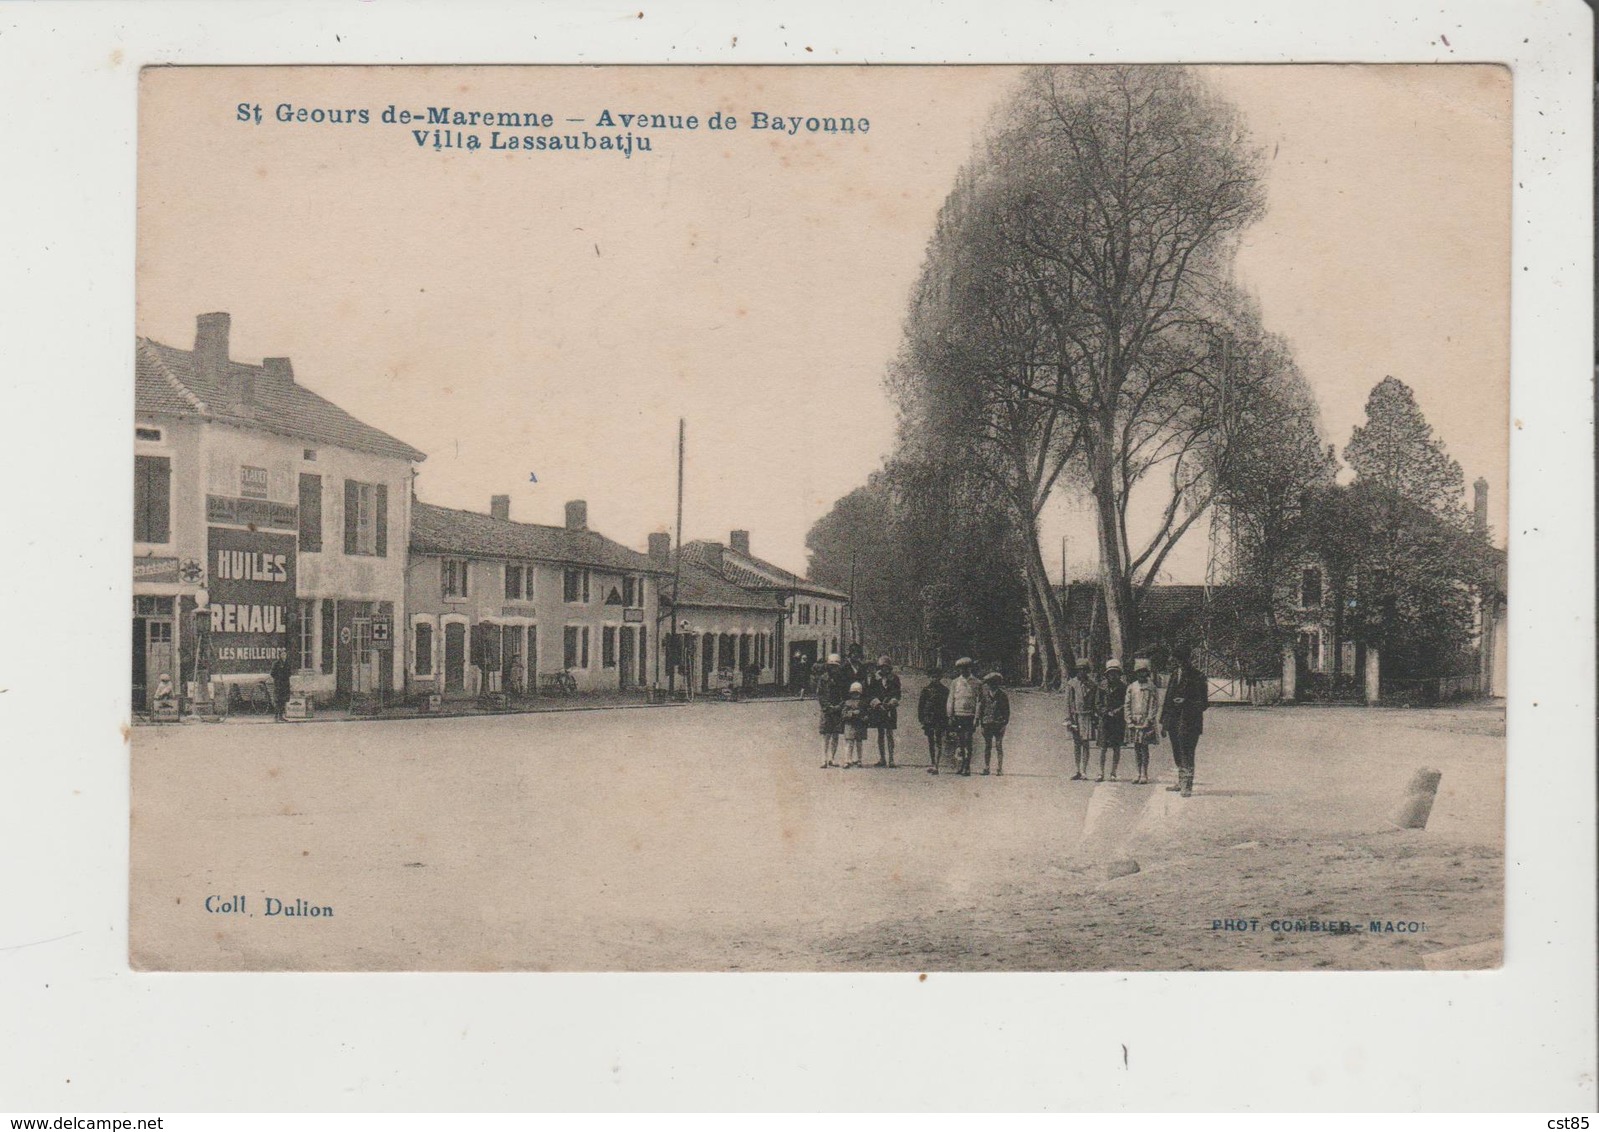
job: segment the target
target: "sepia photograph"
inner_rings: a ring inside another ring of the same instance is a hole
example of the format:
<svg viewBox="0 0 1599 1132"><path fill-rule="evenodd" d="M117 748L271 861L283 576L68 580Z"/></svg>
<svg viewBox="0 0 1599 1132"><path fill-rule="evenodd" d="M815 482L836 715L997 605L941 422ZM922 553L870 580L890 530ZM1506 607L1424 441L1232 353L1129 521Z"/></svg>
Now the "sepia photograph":
<svg viewBox="0 0 1599 1132"><path fill-rule="evenodd" d="M1500 65L1116 65L1031 66L148 66L139 77L136 322L125 386L134 407L129 960L137 970L812 972L1476 970L1504 961L1510 488L1511 72Z"/></svg>

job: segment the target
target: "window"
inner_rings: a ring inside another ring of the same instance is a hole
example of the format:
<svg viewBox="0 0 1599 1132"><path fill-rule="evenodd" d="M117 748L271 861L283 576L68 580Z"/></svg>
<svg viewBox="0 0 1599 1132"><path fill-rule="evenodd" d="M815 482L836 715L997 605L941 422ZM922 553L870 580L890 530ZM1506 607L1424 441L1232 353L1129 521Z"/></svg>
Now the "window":
<svg viewBox="0 0 1599 1132"><path fill-rule="evenodd" d="M1301 608L1319 608L1322 603L1322 575L1319 568L1313 566L1303 569L1301 589Z"/></svg>
<svg viewBox="0 0 1599 1132"><path fill-rule="evenodd" d="M799 607L799 624L803 625L807 625L811 623L811 605L808 603L802 603Z"/></svg>
<svg viewBox="0 0 1599 1132"><path fill-rule="evenodd" d="M162 440L163 436L162 430L158 428L144 427L137 427L135 431L136 436L136 440L141 441L158 443Z"/></svg>
<svg viewBox="0 0 1599 1132"><path fill-rule="evenodd" d="M563 666L568 669L587 669L589 665L589 628L585 626L566 626L564 633Z"/></svg>
<svg viewBox="0 0 1599 1132"><path fill-rule="evenodd" d="M309 462L316 462L318 453L316 449L303 449L303 460Z"/></svg>
<svg viewBox="0 0 1599 1132"><path fill-rule="evenodd" d="M170 459L166 457L136 455L135 460L134 513L134 542L162 544L170 543L170 492L171 480Z"/></svg>
<svg viewBox="0 0 1599 1132"><path fill-rule="evenodd" d="M563 591L564 601L568 603L586 603L590 601L590 572L585 568L567 567L564 573L564 584Z"/></svg>
<svg viewBox="0 0 1599 1132"><path fill-rule="evenodd" d="M643 606L643 579L638 577L626 576L623 579L623 605L630 607Z"/></svg>
<svg viewBox="0 0 1599 1132"><path fill-rule="evenodd" d="M606 625L602 630L602 668L614 668L617 664L617 630L615 626Z"/></svg>
<svg viewBox="0 0 1599 1132"><path fill-rule="evenodd" d="M433 626L426 622L420 622L415 625L414 668L416 676L431 676L433 672Z"/></svg>
<svg viewBox="0 0 1599 1132"><path fill-rule="evenodd" d="M649 667L647 658L648 648L648 630L641 624L638 628L638 672L637 677L640 684L647 684L649 680Z"/></svg>
<svg viewBox="0 0 1599 1132"><path fill-rule="evenodd" d="M293 669L305 671L313 669L315 653L315 614L316 604L314 600L301 599L297 603L295 631L293 638L296 648L292 663Z"/></svg>
<svg viewBox="0 0 1599 1132"><path fill-rule="evenodd" d="M441 592L444 599L465 599L468 595L468 579L467 562L462 559L446 559L441 560Z"/></svg>
<svg viewBox="0 0 1599 1132"><path fill-rule="evenodd" d="M345 480L344 548L346 555L356 555L385 557L387 536L387 486L382 484L369 484L351 480Z"/></svg>
<svg viewBox="0 0 1599 1132"><path fill-rule="evenodd" d="M507 600L532 600L534 568L530 565L516 564L505 564L505 574L504 595Z"/></svg>
<svg viewBox="0 0 1599 1132"><path fill-rule="evenodd" d="M303 474L299 476L298 524L299 530L299 551L304 552L320 552L322 548L322 483L320 475Z"/></svg>

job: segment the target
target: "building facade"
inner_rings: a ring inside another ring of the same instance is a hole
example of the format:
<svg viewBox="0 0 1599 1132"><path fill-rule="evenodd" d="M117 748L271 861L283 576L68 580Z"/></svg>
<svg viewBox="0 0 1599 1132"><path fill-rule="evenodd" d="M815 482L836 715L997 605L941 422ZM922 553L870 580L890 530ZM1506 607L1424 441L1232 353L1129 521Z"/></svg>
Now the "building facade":
<svg viewBox="0 0 1599 1132"><path fill-rule="evenodd" d="M774 601L784 611L775 633L773 682L803 688L813 667L832 653L841 653L847 621L848 595L802 577L753 555L748 530L733 530L727 544L709 541L691 541L682 546L684 557L717 578Z"/></svg>
<svg viewBox="0 0 1599 1132"><path fill-rule="evenodd" d="M700 565L698 559L671 554L669 535L659 533L649 536L649 557L672 576L662 580L661 625L663 686L704 693L731 681L740 686L776 684L785 607L772 595L736 585Z"/></svg>
<svg viewBox="0 0 1599 1132"><path fill-rule="evenodd" d="M405 665L407 695L413 698L437 695L450 700L502 695L510 699L556 690L565 672L578 692L621 691L650 687L655 681L658 583L663 569L644 556L589 529L585 501L568 502L564 528L511 521L508 496L494 496L489 515L414 502L406 586Z"/></svg>
<svg viewBox="0 0 1599 1132"><path fill-rule="evenodd" d="M404 598L412 470L425 454L346 413L297 382L288 358L268 358L258 365L230 360L228 314L200 314L194 348L186 351L140 337L136 344L132 708L147 712L164 675L184 705L235 685L261 684L277 660L287 659L295 686L324 701L388 696L397 684L391 632Z"/></svg>

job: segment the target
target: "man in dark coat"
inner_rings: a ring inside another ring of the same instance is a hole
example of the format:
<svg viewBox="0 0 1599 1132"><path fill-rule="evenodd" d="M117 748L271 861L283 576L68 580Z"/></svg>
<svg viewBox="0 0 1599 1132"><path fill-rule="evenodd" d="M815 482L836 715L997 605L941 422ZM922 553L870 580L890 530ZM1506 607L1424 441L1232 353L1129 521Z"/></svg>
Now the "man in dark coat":
<svg viewBox="0 0 1599 1132"><path fill-rule="evenodd" d="M840 673L840 680L846 692L851 683L860 682L864 690L872 679L874 674L872 667L865 660L863 646L858 643L849 645L847 652L847 658Z"/></svg>
<svg viewBox="0 0 1599 1132"><path fill-rule="evenodd" d="M270 669L270 677L273 685L276 716L278 720L286 719L287 704L291 692L290 667L285 656L275 660Z"/></svg>
<svg viewBox="0 0 1599 1132"><path fill-rule="evenodd" d="M1178 778L1177 784L1167 788L1187 797L1191 795L1195 776L1195 752L1203 727L1203 715L1208 706L1208 689L1205 676L1193 666L1191 650L1185 645L1177 645L1172 650L1173 665L1160 716L1161 734L1170 737Z"/></svg>

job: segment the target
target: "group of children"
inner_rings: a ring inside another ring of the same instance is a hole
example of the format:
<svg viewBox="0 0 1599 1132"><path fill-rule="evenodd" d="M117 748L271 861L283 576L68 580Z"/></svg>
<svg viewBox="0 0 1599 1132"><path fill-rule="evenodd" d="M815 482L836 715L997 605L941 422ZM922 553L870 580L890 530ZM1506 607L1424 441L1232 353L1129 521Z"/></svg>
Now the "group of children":
<svg viewBox="0 0 1599 1132"><path fill-rule="evenodd" d="M980 682L972 677L972 659L963 657L956 662L955 675L947 687L942 681L942 674L938 668L928 669L929 683L922 691L918 704L918 720L927 738L930 762L928 773L938 775L941 752L947 741L953 744L957 775L970 776L975 734L980 727L984 740L984 761L982 773L1003 775L1004 735L1010 719L1010 703L999 672L989 672Z"/></svg>
<svg viewBox="0 0 1599 1132"><path fill-rule="evenodd" d="M1119 659L1108 660L1103 681L1094 681L1088 661L1079 660L1075 674L1066 684L1067 725L1073 737L1075 767L1072 780L1087 780L1092 747L1097 738L1100 753L1097 781L1106 781L1107 753L1110 757L1110 781L1118 781L1122 747L1130 741L1136 761L1134 784L1149 784L1150 747L1159 741L1160 717L1160 692L1154 681L1150 661L1141 657L1135 661L1133 681L1125 681Z"/></svg>
<svg viewBox="0 0 1599 1132"><path fill-rule="evenodd" d="M879 755L877 767L894 767L897 712L901 696L901 682L888 656L881 656L875 669L865 663L860 645L852 645L848 663L833 653L817 673L816 692L821 709L820 731L824 748L823 769L834 767L861 768L864 744L869 729L876 729ZM841 765L837 760L840 737L846 744L846 761Z"/></svg>
<svg viewBox="0 0 1599 1132"><path fill-rule="evenodd" d="M1193 667L1189 650L1180 645L1173 647L1173 667L1164 698L1148 658L1136 659L1132 679L1127 681L1118 658L1108 660L1102 681L1094 678L1088 661L1080 660L1065 687L1067 720L1074 747L1074 781L1088 779L1093 745L1099 746L1098 782L1106 781L1107 761L1110 781L1118 781L1123 746L1131 744L1135 758L1134 784L1150 784L1150 748L1170 732L1179 783L1171 788L1188 796L1193 786L1194 755L1208 702L1204 676ZM874 668L866 664L859 645L852 646L848 663L833 654L819 671L817 684L825 767L860 767L868 729L877 729L880 767L895 767L895 732L902 684L887 655ZM963 656L955 663L955 676L945 685L940 669L932 668L918 702L917 718L927 740L931 774L938 774L945 746L952 747L956 774L970 776L976 731L981 730L984 741L982 774L1003 774L1004 736L1010 720L1010 701L997 671L975 679L972 659ZM837 762L840 737L847 743L844 764Z"/></svg>

